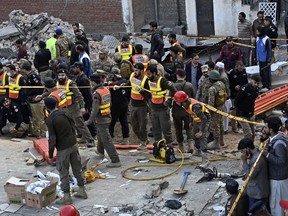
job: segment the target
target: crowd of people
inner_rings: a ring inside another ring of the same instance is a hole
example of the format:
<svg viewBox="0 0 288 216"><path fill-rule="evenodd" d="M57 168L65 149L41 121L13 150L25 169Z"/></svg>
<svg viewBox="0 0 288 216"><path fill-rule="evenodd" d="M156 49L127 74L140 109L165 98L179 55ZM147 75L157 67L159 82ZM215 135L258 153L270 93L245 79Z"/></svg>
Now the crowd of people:
<svg viewBox="0 0 288 216"><path fill-rule="evenodd" d="M276 28L272 23L271 17L266 17L263 22L263 12L259 11L253 25L246 18L245 13L240 12L238 27L239 37L244 38L255 36L256 51L254 56L259 64L260 75L254 74L249 79L244 66L251 64L248 48L235 46L232 36L226 37L226 42L215 62L207 61L203 65L197 52L188 57L186 51L173 33L167 35L170 43L170 64L161 64L165 52L163 34L155 22L150 22L151 40L150 54L146 55L141 44L131 45L128 35L123 36L120 45L115 48L114 59L109 58L107 50L101 49L96 64L92 65L89 53L89 42L84 31L80 29L78 23L73 24L75 42L70 41L58 27L55 31L55 35L45 42L39 41L39 49L32 64L21 39L16 42L19 49L17 65L0 66L0 91L1 109L0 130L2 135L9 133L16 137L33 136L37 138L45 137L47 129L49 133L49 160L52 164L53 150L58 149L57 163L61 179L61 187L65 194L60 203L71 204L72 200L69 192L68 173L70 162L80 187L78 197L87 198L82 178L78 171L80 158L76 143L85 143L88 148L95 147L97 156L103 160L105 151L111 160L107 167L120 167L121 163L117 152L113 144L114 130L117 120L121 123L122 135L121 145L128 145L130 134L128 116L130 117L130 126L138 140L139 150L144 151L148 143L161 141L163 137L168 145L177 145L180 150L203 158L200 166L206 167L210 164L206 150L218 150L228 145L224 143L224 135L229 132L229 119L207 109L206 104L225 112L250 121L255 121L254 105L260 91L266 88L271 90L271 71L270 66L272 59L273 37L269 32ZM283 199L288 200L287 173L288 149L286 139L279 130L281 121L270 118L264 131L269 138L268 147L264 152L258 170L261 175L249 183L247 190L250 210L259 199L273 215L280 215L281 210L277 202ZM231 120L232 133L238 133L241 126L245 138L239 142L238 149L242 151L243 167L247 175L259 153L253 144L255 135L254 125L246 122ZM231 194L238 194L238 185L232 181L232 190ZM174 141L171 130L172 118L174 126L176 139ZM257 192L253 191L253 185L257 184ZM148 120L152 126L148 132ZM190 58L185 65L184 58ZM246 160L251 155L249 164ZM153 137L150 142L148 136Z"/></svg>

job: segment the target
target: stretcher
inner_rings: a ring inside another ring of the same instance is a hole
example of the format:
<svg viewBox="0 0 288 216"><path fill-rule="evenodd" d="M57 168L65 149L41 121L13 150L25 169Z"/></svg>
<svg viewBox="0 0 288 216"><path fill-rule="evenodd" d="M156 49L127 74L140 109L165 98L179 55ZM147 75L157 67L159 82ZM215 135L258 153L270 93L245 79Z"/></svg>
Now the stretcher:
<svg viewBox="0 0 288 216"><path fill-rule="evenodd" d="M281 86L266 92L262 94L256 99L254 109L255 107L254 114L257 115L264 113L269 110L288 101L288 85L283 85Z"/></svg>
<svg viewBox="0 0 288 216"><path fill-rule="evenodd" d="M48 140L45 138L41 139L35 139L33 142L33 144L35 148L43 157L46 161L49 157L49 149ZM57 151L55 148L53 156L53 161L56 161L56 157Z"/></svg>

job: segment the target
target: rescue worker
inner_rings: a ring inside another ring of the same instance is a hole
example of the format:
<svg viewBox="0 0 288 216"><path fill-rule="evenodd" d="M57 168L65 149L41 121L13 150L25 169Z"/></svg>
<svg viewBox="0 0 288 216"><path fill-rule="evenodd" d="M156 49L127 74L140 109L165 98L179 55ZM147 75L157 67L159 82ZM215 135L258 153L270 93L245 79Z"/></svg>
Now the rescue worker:
<svg viewBox="0 0 288 216"><path fill-rule="evenodd" d="M209 66L207 65L202 65L201 68L202 74L203 74L200 79L198 83L200 83L199 84L195 99L206 104L208 103L208 91L212 84L209 79L208 72L209 74Z"/></svg>
<svg viewBox="0 0 288 216"><path fill-rule="evenodd" d="M167 144L172 143L171 124L170 117L169 108L167 103L165 97L167 93L167 90L171 91L171 96L173 96L176 91L175 87L174 87L172 82L168 81L164 78L159 76L157 68L155 65L150 65L147 69L147 74L149 87L151 94L151 120L154 138L156 143L157 142L162 139L162 132Z"/></svg>
<svg viewBox="0 0 288 216"><path fill-rule="evenodd" d="M110 73L106 78L107 83L108 82L109 87L113 87L115 86L116 88L110 88L111 100L111 118L112 116L111 122L109 126L109 131L112 138L114 138L114 128L119 118L119 121L121 125L122 133L122 138L123 138L121 142L122 145L129 145L129 127L127 117L128 113L129 95L130 92L127 91L127 89L118 89L117 86L124 85L127 81L123 79L122 79L121 75L112 73Z"/></svg>
<svg viewBox="0 0 288 216"><path fill-rule="evenodd" d="M8 96L8 88L4 87L7 86L8 86L9 82L9 76L8 76L6 71L4 71L2 63L0 61L0 101L2 101L2 99Z"/></svg>
<svg viewBox="0 0 288 216"><path fill-rule="evenodd" d="M134 67L134 71L131 75L129 81L127 85L130 86L131 84L131 114L130 112L131 118L131 126L133 131L139 140L136 142L140 144L138 150L142 150L146 149L146 146L149 142L147 135L147 114L148 108L147 99L149 98L150 94L146 91L143 89L149 89L148 80L146 75L144 75L144 71L145 67L142 63L136 63Z"/></svg>
<svg viewBox="0 0 288 216"><path fill-rule="evenodd" d="M24 63L22 66L22 70L23 72L26 76L26 82L28 86L32 86L32 88L30 88L26 89L26 92L28 100L31 110L32 128L33 130L32 135L36 137L37 138L45 137L46 130L46 126L44 120L44 113L43 111L44 103L42 100L38 101L35 100L35 97L43 92L43 88L36 88L42 86L40 77L35 71L31 71L31 65L28 63Z"/></svg>
<svg viewBox="0 0 288 216"><path fill-rule="evenodd" d="M11 101L11 99L7 98L3 98L1 102L1 112L0 117L1 115L0 126L0 132L3 136L3 134L8 134L10 133L13 137L22 138L27 136L28 134L29 125L29 121L25 120L23 113L22 113L20 105L16 103ZM9 121L9 123L6 122Z"/></svg>
<svg viewBox="0 0 288 216"><path fill-rule="evenodd" d="M58 28L55 31L55 32L57 36L57 40L55 44L56 48L56 56L57 58L62 57L69 59L70 53L69 55L69 50L70 52L73 45L71 41L66 37L63 34L62 29Z"/></svg>
<svg viewBox="0 0 288 216"><path fill-rule="evenodd" d="M50 50L51 55L51 59L55 59L57 57L56 50L56 46L57 36L55 33L53 36L46 41L46 48Z"/></svg>
<svg viewBox="0 0 288 216"><path fill-rule="evenodd" d="M193 136L195 143L195 144L196 149L195 150L196 154L202 157L202 161L200 165L198 165L204 168L207 168L210 163L207 156L207 135L210 122L210 115L208 109L204 106L194 99L189 97L184 91L177 91L174 96L173 98L175 102L186 110L186 112L190 114L193 120Z"/></svg>
<svg viewBox="0 0 288 216"><path fill-rule="evenodd" d="M146 71L148 66L149 58L146 54L143 54L143 46L140 44L136 44L135 47L135 53L130 59L131 63L134 65L138 63L142 63L144 66L144 75L146 75Z"/></svg>
<svg viewBox="0 0 288 216"><path fill-rule="evenodd" d="M79 198L86 199L88 198L84 185L84 179L81 173L81 158L79 154L77 142L76 137L76 132L73 127L73 121L71 121L69 116L64 111L57 108L57 100L52 97L48 97L44 99L45 107L50 113L49 117L45 120L48 128L49 136L48 144L49 142L49 154L48 163L53 164L53 157L54 149L57 148L56 167L57 171L58 170L61 181L60 185L61 189L64 193L64 197L56 201L57 204L66 204L64 205L72 204L72 200L70 192L70 183L69 168L71 163L71 165L74 177L76 178L79 189L75 196Z"/></svg>
<svg viewBox="0 0 288 216"><path fill-rule="evenodd" d="M210 80L213 84L211 86L208 90L208 105L209 105L221 111L225 110L224 109L224 105L227 97L227 92L225 97L226 98L222 98L223 100L223 104L221 105L215 105L218 104L217 99L219 95L219 91L225 91L225 86L223 82L219 80L221 79L219 72L215 70L212 70L208 75ZM208 143L208 150L213 150L220 149L220 145L224 147L224 143L223 134L224 133L223 126L223 121L222 116L217 113L213 112L211 114L211 121L209 131L213 136L213 142Z"/></svg>
<svg viewBox="0 0 288 216"><path fill-rule="evenodd" d="M83 68L84 68L83 63L78 61L79 62L75 62L73 66L74 68L74 74L76 75L76 79L75 81L78 87L81 86L79 89L83 97L85 105L85 112L83 115L83 117L85 121L88 120L91 114L92 108L92 95L90 85L90 81L85 74L84 75ZM94 122L87 126L93 138L94 137L96 136L96 127ZM85 86L86 88L83 87Z"/></svg>
<svg viewBox="0 0 288 216"><path fill-rule="evenodd" d="M121 56L121 59L124 60L129 60L131 56L133 56L135 53L133 46L130 44L130 40L128 35L124 35L122 38L122 42L121 45L117 46L117 49L116 47L115 52L119 52Z"/></svg>
<svg viewBox="0 0 288 216"><path fill-rule="evenodd" d="M165 71L168 73L165 73L165 78L170 81L175 82L176 80L176 74L179 69L183 69L184 67L184 62L183 57L182 57L178 55L179 51L179 47L177 46L173 46L171 47L170 48L170 54L172 58L172 62L170 67L165 68Z"/></svg>
<svg viewBox="0 0 288 216"><path fill-rule="evenodd" d="M186 50L182 47L180 42L176 39L176 34L172 33L168 35L168 39L170 44L171 44L172 48L173 46L177 46L179 51L178 53L178 57L179 56L183 58L185 58L186 52ZM171 63L173 59L172 60L172 55L170 58Z"/></svg>
<svg viewBox="0 0 288 216"><path fill-rule="evenodd" d="M179 146L179 148L182 152L186 151L185 147L183 143L184 142L183 131L183 125L186 132L187 139L188 145L188 149L187 147L188 152L193 153L192 142L192 129L190 126L191 120L191 116L180 106L176 103L172 103L172 114L175 131L176 135L176 139ZM176 74L177 81L174 83L174 87L179 91L183 91L187 94L189 98L194 98L195 96L195 92L193 86L189 81L188 83L185 79L186 77L186 73L183 69L179 69Z"/></svg>
<svg viewBox="0 0 288 216"><path fill-rule="evenodd" d="M79 142L84 143L82 142L87 142L86 146L89 148L95 146L93 137L88 129L88 127L84 124L83 113L84 115L86 111L85 109L85 105L83 97L80 92L75 83L67 77L68 70L66 65L61 65L58 67L57 74L57 85L56 83L57 88L61 89L66 92L67 100L67 104L68 104L67 108L70 115L74 121L77 129L81 134L82 138Z"/></svg>
<svg viewBox="0 0 288 216"><path fill-rule="evenodd" d="M91 115L89 119L85 123L85 125L90 125L96 118L97 136L98 141L96 153L102 160L104 157L105 149L111 160L111 162L105 166L111 168L115 168L121 166L120 160L117 152L113 144L111 136L109 132L109 127L111 120L110 110L111 102L111 97L109 89L105 88L101 82L99 75L93 74L90 78L92 87L93 95L94 96L93 101L93 105Z"/></svg>
<svg viewBox="0 0 288 216"><path fill-rule="evenodd" d="M111 68L116 64L114 60L109 57L108 54L109 53L107 49L101 49L99 52L99 56L97 60L94 65L92 63L92 68L94 71L99 70L97 69L103 70L107 73L110 72ZM121 60L121 55L120 58Z"/></svg>
<svg viewBox="0 0 288 216"><path fill-rule="evenodd" d="M239 117L244 118L251 121L255 121L254 111L255 101L259 94L258 87L261 80L260 76L256 74L253 74L251 78L249 83L243 86L242 87L239 91L235 99L235 101L236 115ZM249 138L253 140L254 142L255 133L254 124L251 124L244 122L241 121L239 122L243 130L244 136L245 138Z"/></svg>

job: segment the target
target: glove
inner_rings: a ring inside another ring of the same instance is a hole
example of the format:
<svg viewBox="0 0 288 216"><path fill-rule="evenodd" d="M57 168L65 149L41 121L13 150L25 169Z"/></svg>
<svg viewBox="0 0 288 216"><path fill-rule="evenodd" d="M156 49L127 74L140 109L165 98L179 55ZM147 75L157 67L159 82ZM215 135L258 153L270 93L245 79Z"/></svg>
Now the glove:
<svg viewBox="0 0 288 216"><path fill-rule="evenodd" d="M134 86L134 90L139 92L143 89L142 88L138 86Z"/></svg>
<svg viewBox="0 0 288 216"><path fill-rule="evenodd" d="M116 85L114 85L113 88L114 91L118 90L119 88L120 90L120 86Z"/></svg>

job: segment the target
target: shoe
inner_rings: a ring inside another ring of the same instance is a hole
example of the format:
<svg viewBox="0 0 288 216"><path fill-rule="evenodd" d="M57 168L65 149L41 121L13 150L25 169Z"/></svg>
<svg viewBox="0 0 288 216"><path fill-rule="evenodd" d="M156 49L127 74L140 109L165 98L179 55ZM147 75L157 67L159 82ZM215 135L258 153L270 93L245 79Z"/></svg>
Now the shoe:
<svg viewBox="0 0 288 216"><path fill-rule="evenodd" d="M208 161L207 153L202 151L202 153L201 151L202 161L200 165L199 166L199 167L206 168L209 166L210 163L209 159Z"/></svg>
<svg viewBox="0 0 288 216"><path fill-rule="evenodd" d="M194 151L193 156L200 157L202 156L201 151L200 149L198 149L195 147L195 149L193 150ZM195 151L194 150L195 150Z"/></svg>
<svg viewBox="0 0 288 216"><path fill-rule="evenodd" d="M222 134L227 135L228 133L228 131L224 131L224 133Z"/></svg>
<svg viewBox="0 0 288 216"><path fill-rule="evenodd" d="M98 159L103 160L105 158L105 154L99 153L97 149L96 148L95 152L97 156Z"/></svg>
<svg viewBox="0 0 288 216"><path fill-rule="evenodd" d="M154 137L153 131L149 131L147 134L148 137Z"/></svg>
<svg viewBox="0 0 288 216"><path fill-rule="evenodd" d="M129 145L130 144L129 141L129 137L127 138L123 138L122 142L121 140L121 145Z"/></svg>
<svg viewBox="0 0 288 216"><path fill-rule="evenodd" d="M113 163L111 162L105 166L108 168L114 168L121 167L121 163L119 162Z"/></svg>
<svg viewBox="0 0 288 216"><path fill-rule="evenodd" d="M138 147L137 150L147 150L147 148L146 144L141 143Z"/></svg>
<svg viewBox="0 0 288 216"><path fill-rule="evenodd" d="M217 143L215 139L214 141L207 144L207 150L219 150L220 149L220 145L218 141Z"/></svg>
<svg viewBox="0 0 288 216"><path fill-rule="evenodd" d="M78 191L74 196L78 198L87 199L88 197L88 195L87 194L84 186L79 187L79 190Z"/></svg>
<svg viewBox="0 0 288 216"><path fill-rule="evenodd" d="M70 193L64 193L64 197L61 198L56 201L56 204L65 205L71 205L73 203L72 198Z"/></svg>
<svg viewBox="0 0 288 216"><path fill-rule="evenodd" d="M238 129L233 129L231 130L235 133L239 133Z"/></svg>
<svg viewBox="0 0 288 216"><path fill-rule="evenodd" d="M94 140L92 140L88 142L86 146L89 148L95 147L95 143Z"/></svg>

